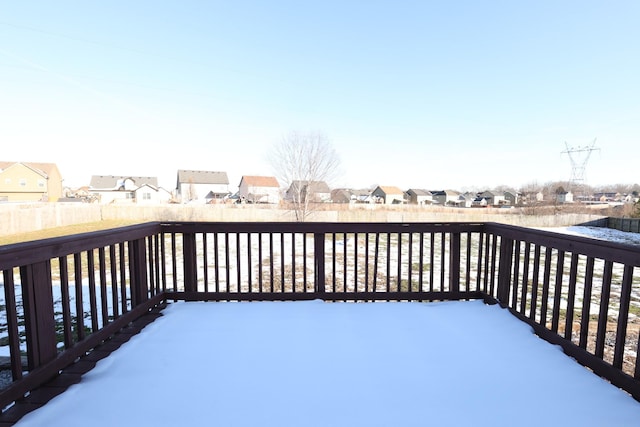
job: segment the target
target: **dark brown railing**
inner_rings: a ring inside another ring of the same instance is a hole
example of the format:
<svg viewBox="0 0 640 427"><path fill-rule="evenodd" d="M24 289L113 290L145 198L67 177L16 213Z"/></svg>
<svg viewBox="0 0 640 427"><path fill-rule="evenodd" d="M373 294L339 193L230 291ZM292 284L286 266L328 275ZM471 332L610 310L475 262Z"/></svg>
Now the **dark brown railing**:
<svg viewBox="0 0 640 427"><path fill-rule="evenodd" d="M4 299L0 312L0 347L8 348L13 381L0 392L0 407L7 407L50 379L155 306L167 300L282 300L321 299L332 301L414 300L419 301L478 299L499 304L533 327L542 338L562 346L567 354L640 400L640 369L637 358L640 323L640 278L635 272L640 263L640 248L525 228L487 223L151 223L104 231L0 247L0 267Z"/></svg>

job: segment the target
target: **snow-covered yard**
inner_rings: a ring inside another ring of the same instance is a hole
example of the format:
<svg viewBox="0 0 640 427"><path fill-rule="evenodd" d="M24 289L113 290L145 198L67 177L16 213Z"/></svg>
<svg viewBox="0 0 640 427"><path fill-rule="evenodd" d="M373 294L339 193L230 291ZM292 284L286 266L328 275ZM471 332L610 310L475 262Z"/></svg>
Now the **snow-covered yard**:
<svg viewBox="0 0 640 427"><path fill-rule="evenodd" d="M552 425L606 426L637 426L640 419L640 404L564 355L560 349L536 337L528 326L497 306L488 306L479 301L431 303L330 303L306 302L212 303L173 303L164 311L164 315L85 375L82 381L40 409L24 417L17 426L179 426L423 426L529 426Z"/></svg>
<svg viewBox="0 0 640 427"><path fill-rule="evenodd" d="M614 242L640 246L640 234L638 233L625 232L609 228L585 226L570 226L568 227L542 228L545 230L591 238Z"/></svg>

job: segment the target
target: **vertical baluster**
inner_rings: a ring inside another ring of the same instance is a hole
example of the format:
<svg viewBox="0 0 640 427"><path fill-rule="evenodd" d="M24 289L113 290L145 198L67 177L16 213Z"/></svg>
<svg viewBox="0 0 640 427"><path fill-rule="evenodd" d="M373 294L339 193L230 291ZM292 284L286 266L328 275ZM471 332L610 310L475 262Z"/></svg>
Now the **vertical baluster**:
<svg viewBox="0 0 640 427"><path fill-rule="evenodd" d="M111 300L112 310L114 318L117 318L119 315L119 305L118 296L119 298L118 289L118 267L116 255L116 250L115 245L109 245L109 264L110 268L111 290Z"/></svg>
<svg viewBox="0 0 640 427"><path fill-rule="evenodd" d="M128 284L126 275L127 271L127 260L124 243L119 243L119 268L120 278L121 310L123 314L128 312L128 305L127 284ZM174 259L175 262L175 256Z"/></svg>
<svg viewBox="0 0 640 427"><path fill-rule="evenodd" d="M588 257L586 263L585 280L583 294L581 318L579 347L586 349L588 340L590 317L590 309L591 305L593 281L594 263L594 257Z"/></svg>
<svg viewBox="0 0 640 427"><path fill-rule="evenodd" d="M600 307L598 321L598 327L596 337L596 342L595 355L602 359L604 356L604 352L606 333L608 318L608 313L610 298L613 262L609 261L605 261L604 269L604 273L602 281Z"/></svg>
<svg viewBox="0 0 640 427"><path fill-rule="evenodd" d="M537 306L538 302L539 284L540 261L541 259L541 247L537 244L535 244L534 249L534 265L532 281L531 302L531 306L529 318L534 321L536 320Z"/></svg>
<svg viewBox="0 0 640 427"><path fill-rule="evenodd" d="M380 233L376 231L375 236L374 261L373 283L373 287L372 291L375 292L377 291L377 276L378 268L379 246L379 241Z"/></svg>
<svg viewBox="0 0 640 427"><path fill-rule="evenodd" d="M565 324L565 332L564 337L568 340L572 340L573 321L575 304L575 300L577 277L579 257L577 253L573 253L571 257L570 274L568 291L567 298L567 304Z"/></svg>
<svg viewBox="0 0 640 427"><path fill-rule="evenodd" d="M525 251L524 255L523 268L520 303L519 312L524 315L525 315L527 299L528 290L530 289L529 282L530 256L530 250L531 244L528 242L524 242L525 246Z"/></svg>
<svg viewBox="0 0 640 427"><path fill-rule="evenodd" d="M332 233L332 292L336 292L337 271L336 264L336 233Z"/></svg>
<svg viewBox="0 0 640 427"><path fill-rule="evenodd" d="M630 265L625 265L622 279L620 301L616 331L615 347L613 361L613 366L622 370L625 349L627 330L630 302L631 298L633 275L633 271L634 267Z"/></svg>
<svg viewBox="0 0 640 427"><path fill-rule="evenodd" d="M565 252L560 250L557 255L556 274L555 284L554 289L554 304L552 312L552 321L551 330L557 333L559 325L560 317L560 308L562 296L562 284L564 273L564 260Z"/></svg>
<svg viewBox="0 0 640 427"><path fill-rule="evenodd" d="M429 291L432 292L434 291L434 285L435 255L435 233L431 232L430 235L430 249L429 260L430 264L429 283Z"/></svg>
<svg viewBox="0 0 640 427"><path fill-rule="evenodd" d="M86 252L87 260L88 279L89 285L89 298L92 332L96 332L98 328L97 305L96 292L95 269L94 250L89 250Z"/></svg>
<svg viewBox="0 0 640 427"><path fill-rule="evenodd" d="M208 244L207 233L202 233L203 258L203 277L204 293L209 291L209 271L208 264L209 266L208 259Z"/></svg>
<svg viewBox="0 0 640 427"><path fill-rule="evenodd" d="M21 379L23 375L22 363L20 347L20 340L18 328L18 324L17 305L15 293L15 285L13 269L3 270L5 302L7 328L8 340L10 351L12 378L15 381Z"/></svg>
<svg viewBox="0 0 640 427"><path fill-rule="evenodd" d="M58 257L58 261L60 272L61 301L63 318L63 333L64 345L66 349L71 348L73 345L72 324L70 302L69 279L67 256Z"/></svg>
<svg viewBox="0 0 640 427"><path fill-rule="evenodd" d="M107 292L106 265L105 247L100 247L98 251L99 257L99 268L100 290L101 313L102 315L102 327L106 326L109 322L109 316Z"/></svg>

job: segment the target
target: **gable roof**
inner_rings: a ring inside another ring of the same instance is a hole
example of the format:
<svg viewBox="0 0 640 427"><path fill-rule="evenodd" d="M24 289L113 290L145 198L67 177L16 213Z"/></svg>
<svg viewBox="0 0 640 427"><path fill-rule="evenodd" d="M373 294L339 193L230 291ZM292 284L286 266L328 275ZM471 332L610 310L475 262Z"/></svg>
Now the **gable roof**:
<svg viewBox="0 0 640 427"><path fill-rule="evenodd" d="M262 187L274 187L279 188L279 184L276 178L272 176L249 176L245 175L241 177L240 186L244 182L247 186Z"/></svg>
<svg viewBox="0 0 640 427"><path fill-rule="evenodd" d="M228 185L229 183L228 177L226 172L214 171L185 170L178 170L177 178L178 184L182 183L205 184L221 184Z"/></svg>
<svg viewBox="0 0 640 427"><path fill-rule="evenodd" d="M32 170L42 176L46 178L55 170L57 170L57 166L53 163L27 162L14 162L0 161L0 172L1 172L10 167L15 165L20 164Z"/></svg>
<svg viewBox="0 0 640 427"><path fill-rule="evenodd" d="M377 187L380 188L384 193L388 195L391 194L404 194L404 191L394 186L381 186Z"/></svg>
<svg viewBox="0 0 640 427"><path fill-rule="evenodd" d="M299 189L302 190L308 188L311 192L318 193L330 193L331 191L328 185L323 181L294 180L287 191L295 191Z"/></svg>
<svg viewBox="0 0 640 427"><path fill-rule="evenodd" d="M427 190L421 189L409 189L407 192L407 193L414 194L417 196L431 196L432 194L432 192Z"/></svg>
<svg viewBox="0 0 640 427"><path fill-rule="evenodd" d="M123 184L125 180L130 179L139 187L145 185L149 185L157 188L158 186L157 177L139 177L133 176L95 175L91 177L90 187L94 189L114 189L118 188Z"/></svg>

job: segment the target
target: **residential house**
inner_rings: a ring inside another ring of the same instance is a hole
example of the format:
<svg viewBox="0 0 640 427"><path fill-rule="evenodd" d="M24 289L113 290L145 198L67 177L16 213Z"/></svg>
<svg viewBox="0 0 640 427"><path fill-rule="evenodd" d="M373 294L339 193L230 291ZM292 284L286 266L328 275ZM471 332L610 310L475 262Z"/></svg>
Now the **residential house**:
<svg viewBox="0 0 640 427"><path fill-rule="evenodd" d="M506 204L505 197L503 193L489 191L485 191L478 194L479 197L485 199L487 202L487 206L500 206Z"/></svg>
<svg viewBox="0 0 640 427"><path fill-rule="evenodd" d="M377 186L371 194L372 198L378 203L389 204L401 204L405 203L405 195L403 191L397 187L391 186Z"/></svg>
<svg viewBox="0 0 640 427"><path fill-rule="evenodd" d="M0 162L0 201L17 202L43 201L56 202L62 195L63 188L62 183L63 180L57 167L54 163L14 162Z"/></svg>
<svg viewBox="0 0 640 427"><path fill-rule="evenodd" d="M90 198L102 204L115 203L134 203L138 202L147 203L159 203L166 200L165 191L161 192L158 186L157 177L119 176L108 175L95 175L91 177L89 189Z"/></svg>
<svg viewBox="0 0 640 427"><path fill-rule="evenodd" d="M328 185L323 181L294 180L286 191L285 194L285 200L293 202L297 202L305 200L316 203L331 202L331 191Z"/></svg>
<svg viewBox="0 0 640 427"><path fill-rule="evenodd" d="M374 203L373 199L371 195L371 191L367 189L336 189L331 192L332 203L351 203L355 204L364 203Z"/></svg>
<svg viewBox="0 0 640 427"><path fill-rule="evenodd" d="M353 192L349 189L340 188L342 189L335 189L331 191L331 202L336 203L343 204L352 202L352 198Z"/></svg>
<svg viewBox="0 0 640 427"><path fill-rule="evenodd" d="M430 191L422 189L409 189L406 193L408 197L408 201L410 204L425 205L429 205L433 203L433 195Z"/></svg>
<svg viewBox="0 0 640 427"><path fill-rule="evenodd" d="M475 194L467 192L463 193L458 196L458 201L456 202L456 206L461 207L469 208L473 206L473 201L475 200L476 196Z"/></svg>
<svg viewBox="0 0 640 427"><path fill-rule="evenodd" d="M505 191L504 194L504 199L507 205L516 206L520 204L519 196L517 192L513 191Z"/></svg>
<svg viewBox="0 0 640 427"><path fill-rule="evenodd" d="M478 195L472 202L472 207L482 208L486 208L490 205L489 201L485 198L481 196Z"/></svg>
<svg viewBox="0 0 640 427"><path fill-rule="evenodd" d="M241 177L238 194L240 200L252 203L265 203L276 204L280 202L280 187L276 178L272 176L248 176L246 175Z"/></svg>
<svg viewBox="0 0 640 427"><path fill-rule="evenodd" d="M177 176L176 193L177 197L184 203L205 203L210 202L215 199L225 199L230 196L228 176L226 172L187 170L178 170Z"/></svg>
<svg viewBox="0 0 640 427"><path fill-rule="evenodd" d="M440 190L438 191L432 191L432 195L434 203L444 206L459 206L459 199L460 193L456 191L452 190Z"/></svg>
<svg viewBox="0 0 640 427"><path fill-rule="evenodd" d="M167 203L171 201L173 197L171 193L167 190L160 187L155 187L149 184L144 184L134 190L134 199L137 204L150 204Z"/></svg>
<svg viewBox="0 0 640 427"><path fill-rule="evenodd" d="M573 197L573 193L569 191L560 191L556 193L556 199L557 203L573 203L574 199Z"/></svg>

